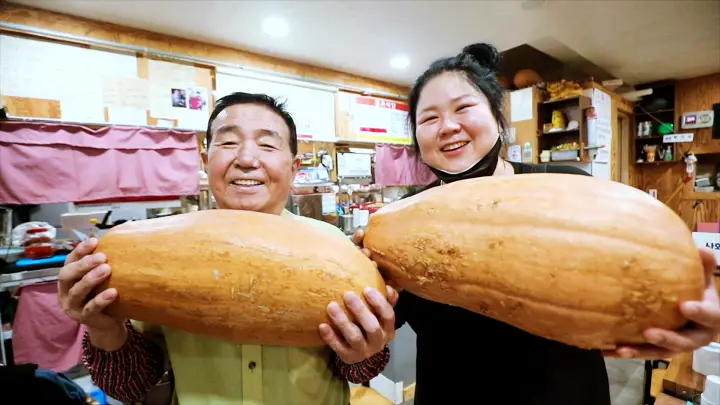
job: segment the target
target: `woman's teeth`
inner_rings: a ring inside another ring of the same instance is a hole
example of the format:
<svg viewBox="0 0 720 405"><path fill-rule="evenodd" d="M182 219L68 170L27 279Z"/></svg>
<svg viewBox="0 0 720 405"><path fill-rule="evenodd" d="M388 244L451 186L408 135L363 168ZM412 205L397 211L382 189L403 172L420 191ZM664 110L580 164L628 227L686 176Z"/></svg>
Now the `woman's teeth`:
<svg viewBox="0 0 720 405"><path fill-rule="evenodd" d="M451 151L459 148L464 146L469 142L457 142L446 146L442 148L442 151Z"/></svg>
<svg viewBox="0 0 720 405"><path fill-rule="evenodd" d="M264 184L262 182L254 180L236 180L231 183L235 185L248 186L252 186Z"/></svg>

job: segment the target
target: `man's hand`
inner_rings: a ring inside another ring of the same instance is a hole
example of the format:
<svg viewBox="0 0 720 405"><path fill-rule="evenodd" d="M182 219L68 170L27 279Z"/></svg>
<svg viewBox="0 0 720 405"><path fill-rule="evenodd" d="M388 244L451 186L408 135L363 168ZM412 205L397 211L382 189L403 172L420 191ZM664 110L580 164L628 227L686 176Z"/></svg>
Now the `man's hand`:
<svg viewBox="0 0 720 405"><path fill-rule="evenodd" d="M398 292L388 285L387 290L387 298L377 290L369 287L365 289L364 294L367 301L371 306L372 312L358 295L353 292L349 292L344 295L344 303L357 323L352 322L337 302L333 302L328 305L327 309L331 325L323 324L319 326L320 335L331 348L335 351L342 361L348 364L353 364L363 361L384 349L385 345L395 337L395 316L393 308L397 302Z"/></svg>

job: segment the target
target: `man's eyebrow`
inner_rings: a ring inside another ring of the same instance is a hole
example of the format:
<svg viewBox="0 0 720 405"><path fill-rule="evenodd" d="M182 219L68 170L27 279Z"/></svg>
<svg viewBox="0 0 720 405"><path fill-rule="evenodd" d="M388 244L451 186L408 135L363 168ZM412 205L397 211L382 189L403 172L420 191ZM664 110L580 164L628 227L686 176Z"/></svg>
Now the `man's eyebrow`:
<svg viewBox="0 0 720 405"><path fill-rule="evenodd" d="M215 130L215 134L221 134L231 132L241 132L240 126L233 124L223 124ZM256 135L265 136L269 136L276 137L282 139L282 138L278 132L273 130L267 129L260 129L255 131Z"/></svg>
<svg viewBox="0 0 720 405"><path fill-rule="evenodd" d="M231 132L239 132L240 130L239 126L234 124L223 124L215 130L215 134L221 134Z"/></svg>
<svg viewBox="0 0 720 405"><path fill-rule="evenodd" d="M273 130L265 129L261 129L256 132L260 135L276 137L280 139L282 139L282 138L278 132Z"/></svg>

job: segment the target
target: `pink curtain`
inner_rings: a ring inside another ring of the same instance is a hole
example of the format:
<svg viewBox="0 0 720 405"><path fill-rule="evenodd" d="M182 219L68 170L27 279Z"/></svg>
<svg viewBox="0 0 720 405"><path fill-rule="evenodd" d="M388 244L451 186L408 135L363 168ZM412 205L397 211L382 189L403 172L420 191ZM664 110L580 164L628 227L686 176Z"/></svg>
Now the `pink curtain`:
<svg viewBox="0 0 720 405"><path fill-rule="evenodd" d="M196 133L188 131L162 130L137 127L123 127L111 126L95 129L73 124L6 121L0 123L0 203L11 204L35 204L65 202L76 202L133 197L176 196L197 194L199 189L199 156L197 146Z"/></svg>
<svg viewBox="0 0 720 405"><path fill-rule="evenodd" d="M382 186L419 186L426 185L436 180L436 177L425 164L415 157L415 153L410 147L379 144L376 147L375 164L375 182Z"/></svg>
<svg viewBox="0 0 720 405"><path fill-rule="evenodd" d="M16 364L34 363L43 369L48 369L59 372L64 372L81 363L82 349L82 341L86 327L75 322L64 313L57 297L58 290L56 282L23 286L18 291L19 301L13 325L13 359Z"/></svg>

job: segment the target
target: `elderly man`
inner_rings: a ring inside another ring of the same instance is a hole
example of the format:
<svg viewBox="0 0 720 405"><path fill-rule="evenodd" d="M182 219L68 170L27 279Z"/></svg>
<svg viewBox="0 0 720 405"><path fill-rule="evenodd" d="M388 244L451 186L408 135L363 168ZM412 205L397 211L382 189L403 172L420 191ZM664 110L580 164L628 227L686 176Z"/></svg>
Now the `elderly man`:
<svg viewBox="0 0 720 405"><path fill-rule="evenodd" d="M174 376L176 400L182 405L210 404L349 405L349 389L347 381L363 382L377 375L389 361L389 353L386 344L394 335L394 312L392 307L398 294L389 288L390 301L374 289L365 294L371 311L355 293L346 293L345 302L359 324L352 323L335 302L327 307L332 325L318 325L319 332L331 347L300 348L239 345L181 331L113 318L103 313L103 309L116 299L118 292L110 289L93 298L88 297L93 288L107 278L111 271L103 253L92 254L98 241L91 239L82 243L72 252L59 276L59 298L67 315L89 327L84 346L85 361L97 385L111 396L124 401L140 401L156 385L170 362ZM220 208L254 211L291 217L299 221L307 221L330 232L341 232L336 228L323 222L293 215L284 209L298 167L296 126L282 104L265 95L234 93L218 100L209 120L207 132L207 153L203 153L210 188Z"/></svg>

